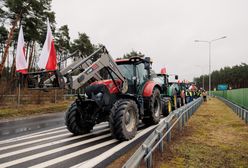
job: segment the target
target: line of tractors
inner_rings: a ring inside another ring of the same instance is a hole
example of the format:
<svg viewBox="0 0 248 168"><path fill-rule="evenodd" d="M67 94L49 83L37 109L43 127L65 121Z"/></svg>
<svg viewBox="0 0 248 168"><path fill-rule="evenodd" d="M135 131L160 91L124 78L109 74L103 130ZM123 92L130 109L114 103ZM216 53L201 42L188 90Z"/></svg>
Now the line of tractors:
<svg viewBox="0 0 248 168"><path fill-rule="evenodd" d="M149 57L140 57L136 56L128 59L114 60L109 54L105 47L103 46L87 57L82 57L68 66L60 70L52 71L43 71L28 73L28 87L32 89L40 89L47 90L51 88L76 89L84 88L85 94L78 94L76 99L70 106L65 115L65 123L69 131L76 135L84 134L89 132L93 129L94 125L108 120L113 137L119 140L130 140L136 135L139 122L141 121L146 125L153 125L159 122L162 115L166 116L172 111L193 100L196 92L196 88L192 83L176 82L170 82L168 74L162 68L161 73L157 74L151 69L152 62ZM179 80L176 74L174 79Z"/></svg>

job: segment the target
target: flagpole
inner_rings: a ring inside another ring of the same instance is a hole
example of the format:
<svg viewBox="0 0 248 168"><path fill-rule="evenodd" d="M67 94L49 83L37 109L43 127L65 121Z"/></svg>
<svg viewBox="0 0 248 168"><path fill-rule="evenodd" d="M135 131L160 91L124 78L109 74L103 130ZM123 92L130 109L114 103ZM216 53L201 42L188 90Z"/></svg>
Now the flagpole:
<svg viewBox="0 0 248 168"><path fill-rule="evenodd" d="M18 91L18 106L20 105L20 101L21 91L20 87L21 88L20 82L19 80Z"/></svg>
<svg viewBox="0 0 248 168"><path fill-rule="evenodd" d="M20 78L22 78L22 74L20 73L18 73L18 93L17 102L17 106L21 105L20 104L21 96L21 83L22 79Z"/></svg>

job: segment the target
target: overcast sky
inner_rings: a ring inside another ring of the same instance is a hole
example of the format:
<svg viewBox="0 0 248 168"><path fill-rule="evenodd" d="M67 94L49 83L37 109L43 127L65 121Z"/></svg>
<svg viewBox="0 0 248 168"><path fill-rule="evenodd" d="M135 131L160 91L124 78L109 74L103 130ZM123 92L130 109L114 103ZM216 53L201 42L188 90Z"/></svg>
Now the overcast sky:
<svg viewBox="0 0 248 168"><path fill-rule="evenodd" d="M192 80L193 77L208 73L208 43L195 43L194 40L210 40L224 36L228 38L212 42L212 69L215 70L225 66L232 66L243 62L248 63L248 0L69 0L53 0L52 7L56 14L57 27L67 24L70 30L70 37L77 38L78 32L85 32L89 37L93 44L103 43L115 59L132 50L140 51L154 60L153 68L158 72L162 67L166 67L168 73L174 74L178 74L180 79Z"/></svg>

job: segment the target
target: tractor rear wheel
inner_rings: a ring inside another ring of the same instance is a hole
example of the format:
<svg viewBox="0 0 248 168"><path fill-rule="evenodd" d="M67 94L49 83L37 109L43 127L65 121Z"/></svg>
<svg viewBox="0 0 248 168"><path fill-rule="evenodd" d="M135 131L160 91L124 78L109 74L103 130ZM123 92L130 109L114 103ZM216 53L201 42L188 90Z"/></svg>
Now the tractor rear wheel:
<svg viewBox="0 0 248 168"><path fill-rule="evenodd" d="M150 109L148 109L148 114L149 114L148 118L144 118L143 121L146 125L151 125L156 124L160 121L160 117L162 110L162 106L160 93L159 89L155 88L152 95Z"/></svg>
<svg viewBox="0 0 248 168"><path fill-rule="evenodd" d="M89 133L92 129L94 125L93 123L85 122L80 113L78 109L77 104L74 102L71 106L67 111L65 114L65 125L66 125L68 130L75 135L79 135L87 133Z"/></svg>
<svg viewBox="0 0 248 168"><path fill-rule="evenodd" d="M138 108L136 102L132 100L126 99L121 99L116 102L111 110L109 122L110 123L110 127L113 137L114 137L119 140L129 140L133 138L136 134L137 133L138 119Z"/></svg>

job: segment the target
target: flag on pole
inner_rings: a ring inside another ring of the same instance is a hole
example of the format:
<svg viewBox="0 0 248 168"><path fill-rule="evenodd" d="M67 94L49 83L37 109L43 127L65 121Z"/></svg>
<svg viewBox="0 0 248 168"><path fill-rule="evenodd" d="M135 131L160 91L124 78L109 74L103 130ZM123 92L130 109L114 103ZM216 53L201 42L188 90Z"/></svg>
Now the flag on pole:
<svg viewBox="0 0 248 168"><path fill-rule="evenodd" d="M25 44L24 39L22 26L21 25L18 37L18 40L16 54L16 72L19 72L23 74L26 74L27 72L28 65L25 57L25 46L24 46Z"/></svg>
<svg viewBox="0 0 248 168"><path fill-rule="evenodd" d="M47 20L47 33L45 42L42 49L40 57L38 63L39 68L49 70L56 70L57 68L57 63L56 52L54 44L54 40L52 34L52 32L50 26L48 18Z"/></svg>

